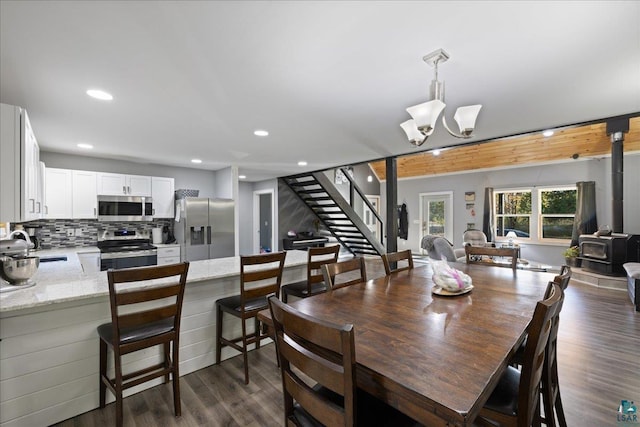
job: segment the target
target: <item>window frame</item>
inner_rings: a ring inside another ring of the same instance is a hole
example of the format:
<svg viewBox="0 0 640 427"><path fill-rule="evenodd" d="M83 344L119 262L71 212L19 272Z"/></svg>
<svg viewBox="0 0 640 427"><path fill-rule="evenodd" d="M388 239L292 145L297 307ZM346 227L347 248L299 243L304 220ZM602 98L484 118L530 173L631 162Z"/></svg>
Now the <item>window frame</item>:
<svg viewBox="0 0 640 427"><path fill-rule="evenodd" d="M529 217L529 237L517 237L517 241L524 241L528 242L532 241L533 230L534 226L533 222L534 216L534 189L529 187L521 187L519 188L512 188L494 189L493 196L495 202L496 195L502 193L530 193L531 197L531 210L529 214L497 214L497 204L493 202L493 222L496 234L495 239L500 242L505 242L509 240L504 236L498 236L497 231L498 217Z"/></svg>
<svg viewBox="0 0 640 427"><path fill-rule="evenodd" d="M575 212L572 214L542 214L542 192L561 191L565 191L570 190L577 191L577 186L573 184L571 185L562 185L541 187L537 188L537 201L536 199L538 223L537 232L537 241L547 243L569 244L571 241L571 236L567 239L551 238L545 238L543 235L543 218L548 217L552 217L556 218L559 217L572 218L575 223Z"/></svg>
<svg viewBox="0 0 640 427"><path fill-rule="evenodd" d="M531 192L531 213L529 216L529 237L519 237L515 239L519 242L533 244L566 245L570 243L571 239L542 238L543 217L573 217L575 222L575 214L542 214L542 192L549 191L561 191L572 190L577 191L577 186L574 184L558 184L553 185L522 187L495 188L493 192L494 200L497 193L512 193ZM492 215L494 231L496 233L495 240L498 243L504 243L508 241L506 237L497 235L498 217L528 216L524 214L512 214L506 215L497 213L498 206L494 202L493 207Z"/></svg>

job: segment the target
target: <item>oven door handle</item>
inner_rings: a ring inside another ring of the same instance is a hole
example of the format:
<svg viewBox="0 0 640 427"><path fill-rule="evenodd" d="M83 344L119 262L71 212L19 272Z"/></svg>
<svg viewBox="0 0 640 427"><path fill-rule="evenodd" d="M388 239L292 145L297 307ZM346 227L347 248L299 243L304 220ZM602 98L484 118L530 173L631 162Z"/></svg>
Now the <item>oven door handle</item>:
<svg viewBox="0 0 640 427"><path fill-rule="evenodd" d="M211 226L207 226L207 244L211 245Z"/></svg>

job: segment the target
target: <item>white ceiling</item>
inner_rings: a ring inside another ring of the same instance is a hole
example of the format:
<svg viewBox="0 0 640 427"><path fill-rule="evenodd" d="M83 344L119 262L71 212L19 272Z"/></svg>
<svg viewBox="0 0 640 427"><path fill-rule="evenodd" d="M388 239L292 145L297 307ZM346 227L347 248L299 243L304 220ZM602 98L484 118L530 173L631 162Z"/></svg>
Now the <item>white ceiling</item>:
<svg viewBox="0 0 640 427"><path fill-rule="evenodd" d="M189 167L191 158L202 158L200 168L214 170L234 165L252 181L418 151L407 142L398 124L409 118L404 108L427 100L433 69L424 63L421 56L443 47L452 58L440 67L440 80L446 81L447 118L451 117L457 106L482 103L475 139L481 140L640 111L640 1L569 1L565 2L341 1L182 2L4 1L0 2L0 101L27 108L40 145L43 150L81 154L75 145L81 141L93 144L92 156ZM459 144L439 126L422 149ZM99 102L84 94L88 88L101 88L115 95L112 102ZM271 135L261 139L252 134L258 128L267 129ZM296 165L301 159L309 163L304 169Z"/></svg>

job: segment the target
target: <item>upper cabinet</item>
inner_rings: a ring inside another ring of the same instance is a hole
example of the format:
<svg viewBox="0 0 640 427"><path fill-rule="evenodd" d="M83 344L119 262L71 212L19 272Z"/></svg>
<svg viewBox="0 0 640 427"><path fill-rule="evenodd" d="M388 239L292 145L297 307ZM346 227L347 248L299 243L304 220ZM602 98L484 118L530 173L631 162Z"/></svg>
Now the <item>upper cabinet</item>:
<svg viewBox="0 0 640 427"><path fill-rule="evenodd" d="M152 177L152 188L153 214L154 218L173 218L174 214L174 178L158 177Z"/></svg>
<svg viewBox="0 0 640 427"><path fill-rule="evenodd" d="M96 218L97 210L96 172L50 168L46 168L46 202L45 217L51 219L89 219Z"/></svg>
<svg viewBox="0 0 640 427"><path fill-rule="evenodd" d="M41 218L44 210L43 201L44 196L43 171L39 159L39 147L25 109L5 104L0 104L0 148L2 152L0 159L0 221L26 221Z"/></svg>
<svg viewBox="0 0 640 427"><path fill-rule="evenodd" d="M151 177L146 176L130 175L98 172L97 175L97 194L102 195L125 195L151 197L152 195L152 190Z"/></svg>
<svg viewBox="0 0 640 427"><path fill-rule="evenodd" d="M72 218L79 219L89 219L97 217L97 199L96 172L73 170L72 175L73 200L72 205Z"/></svg>

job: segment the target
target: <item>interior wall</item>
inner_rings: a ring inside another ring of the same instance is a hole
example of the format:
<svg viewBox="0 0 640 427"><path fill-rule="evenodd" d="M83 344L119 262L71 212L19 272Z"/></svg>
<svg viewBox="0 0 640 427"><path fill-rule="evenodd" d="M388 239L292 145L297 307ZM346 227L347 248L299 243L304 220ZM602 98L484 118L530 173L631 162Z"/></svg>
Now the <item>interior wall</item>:
<svg viewBox="0 0 640 427"><path fill-rule="evenodd" d="M200 191L199 197L215 198L215 172L206 170L176 167L162 165L138 163L124 160L117 160L44 151L40 151L40 158L47 167L66 169L104 172L147 176L170 177L175 178L175 189L196 189Z"/></svg>
<svg viewBox="0 0 640 427"><path fill-rule="evenodd" d="M610 158L571 161L566 163L460 174L402 180L398 181L398 204L407 203L409 218L409 236L407 240L398 239L398 250L410 249L415 252L420 252L419 193L442 191L453 191L454 211L454 247L462 247L462 234L466 228L467 223L475 222L477 228L482 228L482 217L485 187L492 187L496 189L525 187L537 187L574 184L579 181L596 181L596 207L599 224L609 224L611 220L611 199ZM625 232L640 233L640 218L637 198L639 183L640 155L625 155L625 182L624 189L625 205L624 220ZM562 253L567 245L554 245L530 243L523 243L522 257L533 260L559 266L563 261ZM475 192L475 217L466 209L465 192ZM386 204L386 188L381 184L382 206Z"/></svg>

